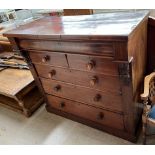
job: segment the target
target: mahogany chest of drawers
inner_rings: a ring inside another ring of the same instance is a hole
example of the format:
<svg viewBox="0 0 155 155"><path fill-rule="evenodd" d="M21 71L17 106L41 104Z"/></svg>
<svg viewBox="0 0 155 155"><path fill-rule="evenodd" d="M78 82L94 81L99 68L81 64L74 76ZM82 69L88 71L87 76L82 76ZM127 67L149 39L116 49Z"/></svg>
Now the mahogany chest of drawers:
<svg viewBox="0 0 155 155"><path fill-rule="evenodd" d="M12 43L15 51L20 51L27 61L31 71L39 87L45 98L47 111L57 114L107 132L131 141L135 141L138 124L141 118L141 110L138 104L141 91L141 85L145 74L146 58L147 36L147 31L148 11L140 11L138 12L112 13L80 16L52 17L43 18L28 24L21 26L15 30L9 31L5 34Z"/></svg>

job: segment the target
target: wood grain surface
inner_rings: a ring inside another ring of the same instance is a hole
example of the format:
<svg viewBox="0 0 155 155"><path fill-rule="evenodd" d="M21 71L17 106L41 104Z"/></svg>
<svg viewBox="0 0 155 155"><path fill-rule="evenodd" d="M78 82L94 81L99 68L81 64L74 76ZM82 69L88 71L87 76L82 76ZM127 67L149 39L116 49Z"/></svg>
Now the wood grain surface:
<svg viewBox="0 0 155 155"><path fill-rule="evenodd" d="M139 97L141 93L141 86L144 76L146 68L147 29L149 11L134 11L132 12L110 13L91 15L57 17L49 17L40 19L28 24L21 26L14 30L9 31L5 34L13 44L14 49L21 52L26 59L33 75L37 83L47 102L46 106L48 111L83 123L129 140L135 141L136 134L141 120L141 110L139 106ZM99 111L98 119L103 119L103 113L105 113L105 123L101 121L96 120L96 115ZM58 96L55 98L48 95ZM65 106L61 101L66 102Z"/></svg>
<svg viewBox="0 0 155 155"><path fill-rule="evenodd" d="M74 16L54 17L49 17L43 18L21 26L16 29L7 32L3 35L10 37L22 37L22 38L26 37L39 38L43 36L45 37L43 38L64 39L69 36L70 39L77 39L76 35L80 35L81 38L85 38L89 39L88 35L92 38L96 37L96 35L103 38L108 39L108 38L115 39L127 39L128 36L141 21L148 13L148 11L140 11L139 12L135 12L113 13L108 13L102 14L88 15L76 16L76 19Z"/></svg>
<svg viewBox="0 0 155 155"><path fill-rule="evenodd" d="M19 92L25 87L33 82L34 80L30 71L26 70L13 69L9 68L11 69L6 69L0 72L0 93L5 95L8 96L14 96Z"/></svg>

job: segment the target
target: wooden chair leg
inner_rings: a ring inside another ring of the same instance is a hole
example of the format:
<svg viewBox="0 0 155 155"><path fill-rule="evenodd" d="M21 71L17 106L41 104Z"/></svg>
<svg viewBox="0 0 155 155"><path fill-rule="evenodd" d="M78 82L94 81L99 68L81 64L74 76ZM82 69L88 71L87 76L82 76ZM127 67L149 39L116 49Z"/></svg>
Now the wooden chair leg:
<svg viewBox="0 0 155 155"><path fill-rule="evenodd" d="M145 123L143 123L143 145L146 145L146 134L147 124Z"/></svg>

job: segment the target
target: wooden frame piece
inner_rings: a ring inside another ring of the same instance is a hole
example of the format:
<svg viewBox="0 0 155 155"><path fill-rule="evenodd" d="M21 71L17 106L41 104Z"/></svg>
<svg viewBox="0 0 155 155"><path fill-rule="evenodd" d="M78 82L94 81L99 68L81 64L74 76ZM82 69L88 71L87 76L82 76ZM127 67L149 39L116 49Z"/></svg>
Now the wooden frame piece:
<svg viewBox="0 0 155 155"><path fill-rule="evenodd" d="M145 77L144 82L144 91L142 95L141 93L141 98L143 101L144 106L143 111L142 118L143 126L142 130L143 128L143 143L145 146L146 142L146 137L150 135L147 134L147 128L149 123L153 124L154 126L155 124L155 120L152 119L148 117L148 114L151 109L151 105L148 105L150 92L150 83L153 78L155 78L155 72L154 72L149 75Z"/></svg>

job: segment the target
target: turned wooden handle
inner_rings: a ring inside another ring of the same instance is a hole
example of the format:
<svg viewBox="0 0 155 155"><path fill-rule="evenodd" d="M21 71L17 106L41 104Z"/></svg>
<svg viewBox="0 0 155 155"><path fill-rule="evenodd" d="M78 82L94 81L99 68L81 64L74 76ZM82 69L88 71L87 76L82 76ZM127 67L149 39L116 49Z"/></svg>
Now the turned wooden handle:
<svg viewBox="0 0 155 155"><path fill-rule="evenodd" d="M97 120L103 120L104 116L104 115L101 111L97 116Z"/></svg>
<svg viewBox="0 0 155 155"><path fill-rule="evenodd" d="M60 85L56 85L54 88L55 91L57 91L61 90L61 86Z"/></svg>
<svg viewBox="0 0 155 155"><path fill-rule="evenodd" d="M102 96L100 94L96 94L94 98L95 103L96 102L100 101Z"/></svg>
<svg viewBox="0 0 155 155"><path fill-rule="evenodd" d="M86 64L87 69L90 70L94 68L95 66L95 62L92 60Z"/></svg>
<svg viewBox="0 0 155 155"><path fill-rule="evenodd" d="M46 57L45 55L42 59L42 63L43 61L44 63L48 61L50 58L47 54Z"/></svg>
<svg viewBox="0 0 155 155"><path fill-rule="evenodd" d="M65 106L65 102L61 102L60 104L60 108L64 108Z"/></svg>
<svg viewBox="0 0 155 155"><path fill-rule="evenodd" d="M95 75L90 81L90 85L93 86L98 82L98 79Z"/></svg>
<svg viewBox="0 0 155 155"><path fill-rule="evenodd" d="M56 71L55 70L51 70L48 74L48 77L51 78L56 74Z"/></svg>

